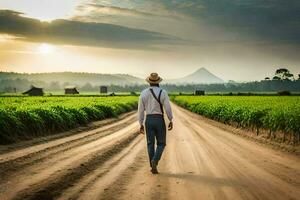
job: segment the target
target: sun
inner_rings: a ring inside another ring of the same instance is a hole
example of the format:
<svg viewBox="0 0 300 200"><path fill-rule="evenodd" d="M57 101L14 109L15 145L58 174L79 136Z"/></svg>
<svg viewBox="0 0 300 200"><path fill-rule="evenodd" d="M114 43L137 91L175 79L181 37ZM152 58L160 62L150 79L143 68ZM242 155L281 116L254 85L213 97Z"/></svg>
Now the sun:
<svg viewBox="0 0 300 200"><path fill-rule="evenodd" d="M55 47L52 45L45 43L43 43L39 45L37 51L38 53L43 54L50 54L54 52L55 51Z"/></svg>

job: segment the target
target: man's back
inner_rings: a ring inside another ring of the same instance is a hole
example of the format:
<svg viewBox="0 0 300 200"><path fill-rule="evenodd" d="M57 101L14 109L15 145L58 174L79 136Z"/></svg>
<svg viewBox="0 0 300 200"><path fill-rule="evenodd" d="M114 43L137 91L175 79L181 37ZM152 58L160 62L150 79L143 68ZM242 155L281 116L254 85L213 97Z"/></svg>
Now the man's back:
<svg viewBox="0 0 300 200"><path fill-rule="evenodd" d="M155 87L151 86L151 87L146 89L142 91L140 96L139 111L139 120L140 124L142 124L144 120L144 112L146 112L146 115L151 114L163 114L161 111L160 105L159 104L151 92L150 90L151 88L158 99L160 91L162 91L161 94L160 99L159 99L164 108L169 120L171 121L173 117L172 114L169 97L167 92L159 87Z"/></svg>

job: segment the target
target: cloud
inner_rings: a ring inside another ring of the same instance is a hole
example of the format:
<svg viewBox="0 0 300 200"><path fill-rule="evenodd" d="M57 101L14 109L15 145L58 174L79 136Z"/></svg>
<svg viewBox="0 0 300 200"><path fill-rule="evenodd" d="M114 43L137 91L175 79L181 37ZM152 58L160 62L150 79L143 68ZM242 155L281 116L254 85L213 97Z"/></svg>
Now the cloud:
<svg viewBox="0 0 300 200"><path fill-rule="evenodd" d="M176 11L192 17L195 21L199 20L204 21L209 26L219 27L228 32L234 33L236 41L243 40L247 40L251 39L254 41L256 40L268 42L284 42L291 43L295 42L300 44L300 1L296 0L274 0L270 1L254 0L220 0L216 1L206 0L187 0L183 1L177 0L163 0L162 3L167 7Z"/></svg>
<svg viewBox="0 0 300 200"><path fill-rule="evenodd" d="M37 42L45 42L72 45L78 45L102 47L116 48L135 49L153 49L163 45L170 45L183 42L180 39L169 35L144 30L109 24L100 23L84 22L60 19L49 22L42 22L35 19L23 17L22 13L9 10L0 10L0 33L9 34L24 38L22 40Z"/></svg>
<svg viewBox="0 0 300 200"><path fill-rule="evenodd" d="M85 3L81 5L77 6L77 15L74 16L73 19L78 19L88 21L100 21L104 17L113 17L111 16L117 17L140 18L148 19L151 18L171 18L179 20L185 20L189 17L183 14L167 8L162 4L158 2L139 2L138 4L133 1L129 3L125 3L126 1L119 2L115 3L110 3L106 1L93 1L91 2Z"/></svg>
<svg viewBox="0 0 300 200"><path fill-rule="evenodd" d="M131 27L141 27L144 29L178 35L181 37L187 36L186 39L204 41L226 41L238 43L253 41L255 43L265 43L269 44L274 43L279 43L300 44L300 0L274 0L270 1L254 0L220 0L216 1L208 0L153 0L149 1L133 0L92 0L80 6L82 12L74 19L86 21L103 22L107 22L120 25L125 24Z"/></svg>
<svg viewBox="0 0 300 200"><path fill-rule="evenodd" d="M99 4L91 3L87 4L86 5L87 9L91 9L91 7L94 11L95 12L112 15L115 14L131 16L142 16L147 17L156 16L155 14L148 12L139 11L135 9L124 8L115 6L107 6ZM82 7L84 7L83 5Z"/></svg>

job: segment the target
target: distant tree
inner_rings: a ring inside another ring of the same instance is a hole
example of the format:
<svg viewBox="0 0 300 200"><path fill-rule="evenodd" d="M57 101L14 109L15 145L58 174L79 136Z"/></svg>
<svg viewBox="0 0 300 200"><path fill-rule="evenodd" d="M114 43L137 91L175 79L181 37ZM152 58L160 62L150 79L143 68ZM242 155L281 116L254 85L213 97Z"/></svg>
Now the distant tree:
<svg viewBox="0 0 300 200"><path fill-rule="evenodd" d="M280 68L276 70L275 75L273 78L273 80L292 80L294 79L294 75L290 73L290 71L288 69L284 68ZM276 77L278 78L275 78Z"/></svg>
<svg viewBox="0 0 300 200"><path fill-rule="evenodd" d="M60 83L56 81L52 81L49 86L48 89L51 91L57 91L61 89Z"/></svg>
<svg viewBox="0 0 300 200"><path fill-rule="evenodd" d="M282 80L280 77L276 76L275 77L274 75L273 80Z"/></svg>
<svg viewBox="0 0 300 200"><path fill-rule="evenodd" d="M64 88L70 86L70 83L68 82L64 82L62 85Z"/></svg>
<svg viewBox="0 0 300 200"><path fill-rule="evenodd" d="M298 80L300 80L300 74L298 74Z"/></svg>
<svg viewBox="0 0 300 200"><path fill-rule="evenodd" d="M88 92L93 91L93 86L89 83L87 83L81 87L81 90L84 91L90 91Z"/></svg>
<svg viewBox="0 0 300 200"><path fill-rule="evenodd" d="M5 87L3 91L3 92L7 93L11 93L15 91L14 90L12 87Z"/></svg>
<svg viewBox="0 0 300 200"><path fill-rule="evenodd" d="M290 73L288 74L286 74L284 80L294 80L294 75Z"/></svg>

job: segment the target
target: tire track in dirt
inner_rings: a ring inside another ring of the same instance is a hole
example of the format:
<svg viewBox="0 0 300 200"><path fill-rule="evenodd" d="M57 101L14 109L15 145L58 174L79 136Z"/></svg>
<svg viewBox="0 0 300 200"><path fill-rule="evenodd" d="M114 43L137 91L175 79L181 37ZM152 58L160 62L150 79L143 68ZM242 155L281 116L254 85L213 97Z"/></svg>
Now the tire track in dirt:
<svg viewBox="0 0 300 200"><path fill-rule="evenodd" d="M135 170L139 164L137 163L141 161L143 154L141 154L145 143L144 142L142 136L140 136L140 141L139 139L138 143L135 148L131 149L125 153L123 158L116 164L118 165L110 165L110 168L108 172L103 176L99 179L96 180L79 195L78 194L78 199L91 199L89 200L98 199L103 199L107 191L114 187L118 187L122 181L123 179L124 181L123 176L126 174L130 175L132 178L134 173L130 173L134 171Z"/></svg>
<svg viewBox="0 0 300 200"><path fill-rule="evenodd" d="M131 135L104 149L95 152L87 158L81 160L81 164L73 168L66 173L65 174L61 174L57 177L48 179L37 184L28 189L21 191L17 198L13 198L16 200L27 199L35 200L46 199L53 199L59 196L64 190L68 188L74 184L84 176L91 172L95 170L100 166L107 161L132 142L139 134L136 132Z"/></svg>
<svg viewBox="0 0 300 200"><path fill-rule="evenodd" d="M132 137L132 133L136 138L136 132L138 129L137 122L132 123L126 127L121 127L121 129L113 133L99 139L91 142L69 150L56 155L54 159L49 159L44 162L22 169L15 173L13 173L7 181L1 184L0 199L10 199L17 195L16 193L22 191L26 191L26 188L31 187L35 185L40 183L49 181L52 177L58 177L65 173L69 171L72 172L72 169L79 165L92 155L96 155L101 153L105 148L107 151L107 147L111 147L113 149L118 142L123 140L128 137Z"/></svg>
<svg viewBox="0 0 300 200"><path fill-rule="evenodd" d="M3 178L0 180L0 184L6 180L8 174L11 176L13 172L19 171L19 169L23 169L26 167L43 162L52 158L58 154L65 152L97 140L108 135L112 134L118 130L124 128L129 125L133 123L136 117L131 117L123 121L122 119L122 124L116 123L111 126L99 128L92 131L92 134L85 135L84 137L80 137L75 139L72 139L64 143L60 144L34 152L24 156L1 163L0 164L0 176Z"/></svg>
<svg viewBox="0 0 300 200"><path fill-rule="evenodd" d="M20 142L9 145L0 145L0 158L4 155L4 154L8 154L14 152L13 155L17 152L21 153L19 154L24 154L24 149L26 153L30 147L41 145L56 140L56 141L63 138L68 138L68 137L77 135L93 130L98 129L102 127L106 127L110 125L114 126L124 120L126 121L133 117L136 112L137 111L132 111L127 113L122 114L119 116L98 121L91 122L84 126L80 126L73 129L67 131L39 137L37 138L33 138L30 140L20 141ZM0 163L2 162L1 159L0 159Z"/></svg>
<svg viewBox="0 0 300 200"><path fill-rule="evenodd" d="M114 123L110 123L107 125L95 128L92 130L86 131L76 134L70 136L64 137L58 139L46 141L44 141L44 143L23 148L8 152L2 153L0 155L0 164L18 159L18 158L22 159L26 159L33 155L50 150L57 147L61 145L65 145L74 141L76 141L84 139L84 138L92 136L109 129L116 127L119 129L118 127L126 126L127 123L133 123L136 119L136 114L130 114L130 115Z"/></svg>
<svg viewBox="0 0 300 200"><path fill-rule="evenodd" d="M92 197L97 198L99 193L108 185L115 180L115 176L118 176L122 171L126 170L135 159L135 157L139 154L144 145L142 136L138 136L125 148L119 153L106 162L103 165L92 172L86 175L81 179L80 178L80 183L76 184L72 187L69 188L60 195L58 199L79 199L77 198L86 199L82 196L89 196L88 199L92 199Z"/></svg>
<svg viewBox="0 0 300 200"><path fill-rule="evenodd" d="M190 118L191 114L194 125L191 124L189 120L183 119L184 121L196 130L199 137L205 133L206 133L205 137L210 139L203 144L210 143L210 149L214 150L213 145L217 145L218 146L222 145L226 145L226 149L230 148L235 151L238 150L240 154L245 155L248 159L244 159L243 162L249 162L250 157L252 162L248 165L254 165L260 168L263 168L274 176L278 176L281 179L295 186L300 187L300 180L296 177L299 177L300 175L299 167L295 161L294 157L287 154L282 157L280 152L271 154L269 153L267 148L262 150L263 149L254 149L252 141L245 143L243 138L232 135L228 135L227 131L216 131L216 127L205 124L199 125L199 121L194 115L190 113L186 113ZM230 156L236 155L231 152ZM290 174L294 174L295 176L290 177ZM212 132L215 134L208 134L208 132ZM275 152L270 149L269 152ZM225 133L226 137L223 137ZM292 159L286 159L290 157ZM259 154L259 156L256 155Z"/></svg>
<svg viewBox="0 0 300 200"><path fill-rule="evenodd" d="M105 200L111 200L134 199L168 199L168 183L164 181L159 175L153 175L150 171L150 169L146 151L145 152L145 148L140 155L136 156L134 161L123 173L119 174L117 178L107 187L101 187L98 193L97 198L85 198L86 196L80 199L89 199L94 200L98 199Z"/></svg>
<svg viewBox="0 0 300 200"><path fill-rule="evenodd" d="M203 132L198 129L195 129L193 125L188 122L184 122L190 127L190 131L192 134L194 139L199 146L201 143L200 151L197 151L195 155L202 159L201 160L203 169L206 173L206 177L202 177L204 180L209 177L217 177L216 180L217 180L215 184L225 185L235 187L239 186L241 189L243 191L243 188L247 186L253 186L251 181L253 177L249 177L241 172L235 165L238 161L234 160L235 164L233 164L233 158L229 162L228 157L224 152L220 153L219 151L215 150L214 146L218 146L220 148L216 143L212 145L211 141L206 139L202 136ZM268 199L264 195L266 194L258 192L254 193L253 192L249 195L245 194L244 192L240 192L235 191L231 191L231 195L235 192L235 198L244 198L247 196L251 196L257 198ZM209 188L217 199L227 199L226 191L221 188L218 187L214 188ZM226 177L242 177L244 183L239 183L231 179L226 179ZM205 153L205 155L201 154L201 151ZM209 178L205 181L209 182ZM219 166L218 168L215 166Z"/></svg>

